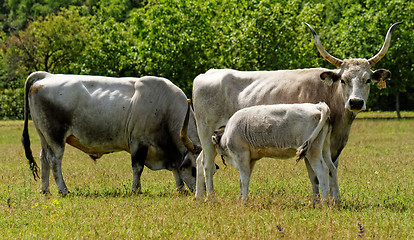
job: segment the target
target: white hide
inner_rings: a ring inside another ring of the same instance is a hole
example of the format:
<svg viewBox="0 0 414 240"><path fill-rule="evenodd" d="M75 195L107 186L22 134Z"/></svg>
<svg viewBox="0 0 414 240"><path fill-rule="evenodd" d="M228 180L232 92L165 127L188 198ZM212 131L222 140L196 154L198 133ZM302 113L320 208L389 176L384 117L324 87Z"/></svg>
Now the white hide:
<svg viewBox="0 0 414 240"><path fill-rule="evenodd" d="M241 200L246 203L248 195L248 186L255 161L263 157L285 158L292 157L297 153L306 157L311 167L316 174L319 182L322 194L322 199L327 199L329 191L329 170L333 174L332 178L333 194L335 201L339 200L339 191L336 173L336 168L332 162L330 154L329 133L329 107L324 103L315 104L305 103L303 104L287 104L265 105L249 107L237 111L229 120L225 128L224 132L213 135L213 141L216 145L218 154L220 155L240 172L240 180Z"/></svg>

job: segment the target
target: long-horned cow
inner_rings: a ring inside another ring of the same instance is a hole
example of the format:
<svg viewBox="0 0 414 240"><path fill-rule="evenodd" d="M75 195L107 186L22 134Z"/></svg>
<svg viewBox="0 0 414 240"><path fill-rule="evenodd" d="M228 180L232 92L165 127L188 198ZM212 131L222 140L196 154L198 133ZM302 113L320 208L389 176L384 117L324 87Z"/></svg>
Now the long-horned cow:
<svg viewBox="0 0 414 240"><path fill-rule="evenodd" d="M25 86L25 103L24 126L22 141L34 178L38 178L38 168L31 151L28 129L29 108L35 126L40 137L41 145L40 159L41 163L41 192L49 193L49 176L51 170L60 193L64 195L69 192L63 178L61 169L62 159L66 143L75 147L88 154L91 158L96 159L105 154L118 151L126 151L131 154L133 177L132 190L141 191L140 177L145 166L153 170L166 169L173 172L177 189L182 191L185 183L190 190L195 189L196 179L196 156L201 150L192 111L185 135L180 138L180 132L187 109L187 98L181 90L167 79L156 77L128 78L116 78L93 76L51 74L46 72L34 72L27 78ZM192 147L191 152L187 148L189 142Z"/></svg>
<svg viewBox="0 0 414 240"><path fill-rule="evenodd" d="M334 200L338 201L339 195L339 191L337 181L329 183L329 173L330 171L336 181L336 168L331 159L329 133L330 135L329 117L330 111L328 106L324 103L315 104L307 103L301 104L287 104L261 105L244 108L236 112L229 120L226 126L215 131L212 140L216 147L217 153L221 155L223 160L227 161L240 172L239 184L241 193L240 197L243 202L247 202L248 196L248 189L251 175L256 161L264 157L285 158L293 157L296 153L298 161L306 156L307 160L314 171L320 184L321 192L321 197L324 202L329 196L329 186L333 185Z"/></svg>
<svg viewBox="0 0 414 240"><path fill-rule="evenodd" d="M391 25L386 35L384 43L380 51L370 59L338 59L327 52L321 44L315 31L310 25L306 24L312 32L315 44L321 55L328 61L339 68L334 70L319 68L270 71L239 71L228 69L212 69L196 77L193 84L193 102L198 131L203 150L197 159L197 176L196 199L202 198L207 190L207 198L214 198L214 188L213 184L214 162L216 151L212 142L211 137L216 129L226 124L229 118L238 110L249 106L288 103L312 103L325 102L330 107L332 128L331 139L331 152L332 160L338 167L338 158L347 141L352 122L359 111L366 109L366 103L369 93L371 82L383 81L391 77L390 71L383 69L372 71L371 67L384 57L390 45L391 33L394 27L400 23ZM319 183L314 170L307 159L305 158L306 165L312 185L314 199L319 196Z"/></svg>

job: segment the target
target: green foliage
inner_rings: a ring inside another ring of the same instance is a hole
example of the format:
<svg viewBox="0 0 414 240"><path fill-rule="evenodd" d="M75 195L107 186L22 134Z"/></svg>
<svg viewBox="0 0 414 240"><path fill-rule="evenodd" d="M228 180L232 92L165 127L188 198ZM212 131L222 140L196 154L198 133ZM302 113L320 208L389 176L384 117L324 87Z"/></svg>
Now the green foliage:
<svg viewBox="0 0 414 240"><path fill-rule="evenodd" d="M80 57L87 40L87 33L82 26L83 19L75 9L70 9L62 12L57 15L50 15L45 18L41 18L37 21L32 22L25 31L20 31L18 35L12 35L4 45L4 60L7 61L9 72L16 71L21 76L26 76L33 71L44 71L62 73L70 72L71 64Z"/></svg>
<svg viewBox="0 0 414 240"><path fill-rule="evenodd" d="M9 0L5 2L0 7L6 16L4 18L0 18L0 22L3 26L4 31L13 33L17 31L25 28L31 19L36 19L41 16L46 16L52 13L57 13L62 8L68 8L71 6L80 6L85 1L79 0Z"/></svg>
<svg viewBox="0 0 414 240"><path fill-rule="evenodd" d="M211 23L211 19L215 16L215 10L216 4L207 1L203 2L192 0L187 1L181 0L177 1L161 0L162 1L151 2L144 8L138 9L132 12L130 20L131 30L135 36L138 52L138 57L136 62L138 73L142 75L156 75L168 78L174 82L186 92L190 97L192 81L198 74L216 65L210 65L215 59L209 59L208 52L215 35L214 27Z"/></svg>
<svg viewBox="0 0 414 240"><path fill-rule="evenodd" d="M16 89L6 89L0 90L0 119L23 119L24 107L24 90L23 88L20 88Z"/></svg>
<svg viewBox="0 0 414 240"><path fill-rule="evenodd" d="M126 24L117 22L111 18L102 23L99 22L100 19L95 17L90 19L90 21L87 26L90 30L86 45L82 53L82 57L78 59L75 65L76 72L83 74L110 76L120 77L127 76L138 76L135 69L137 52L136 50L135 43L127 29Z"/></svg>
<svg viewBox="0 0 414 240"><path fill-rule="evenodd" d="M138 76L151 75L167 77L182 89L191 98L192 81L199 74L211 68L232 68L242 70L268 70L322 67L334 67L322 58L314 45L311 34L303 22L311 24L318 33L325 48L332 54L340 58L370 58L378 51L382 44L387 30L391 24L400 21L404 23L394 29L389 53L373 68L384 68L392 71L392 79L387 84L388 88L379 91L373 84L368 104L371 109L393 110L398 95L402 110L413 109L414 103L414 62L413 28L414 20L414 5L413 1L391 0L387 1L373 0L315 0L311 1L295 0L272 1L268 0L209 0L205 1L187 0L86 0L55 1L49 0L10 0L0 6L0 22L4 30L0 35L0 88L13 89L22 88L28 73L38 70L44 70L56 73L89 74L111 76Z"/></svg>
<svg viewBox="0 0 414 240"><path fill-rule="evenodd" d="M131 10L135 8L139 8L143 6L143 0L99 0L101 1L93 0L88 1L94 5L97 5L97 15L103 16L106 18L113 18L115 21L122 22L128 19L128 14Z"/></svg>
<svg viewBox="0 0 414 240"><path fill-rule="evenodd" d="M230 1L223 6L222 13L217 19L220 23L219 36L215 43L219 50L220 63L220 67L225 67L234 68L242 70L270 70L285 69L303 67L308 67L313 65L310 53L309 34L306 30L303 22L315 23L321 21L323 6L309 3L299 0L293 0L278 2L263 0L265 1L259 1L255 4L250 4L250 1L246 1L240 4L240 1ZM230 20L225 22L221 19ZM288 9L286 5L290 6Z"/></svg>

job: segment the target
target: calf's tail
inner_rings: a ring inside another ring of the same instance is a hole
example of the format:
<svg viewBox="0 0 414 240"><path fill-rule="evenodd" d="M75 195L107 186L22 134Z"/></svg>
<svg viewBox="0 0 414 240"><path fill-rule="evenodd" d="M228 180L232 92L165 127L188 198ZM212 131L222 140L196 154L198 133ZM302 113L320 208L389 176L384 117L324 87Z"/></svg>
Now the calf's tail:
<svg viewBox="0 0 414 240"><path fill-rule="evenodd" d="M22 143L25 151L25 155L28 160L29 166L35 180L39 179L38 171L39 173L39 168L34 159L31 149L30 144L30 140L28 128L29 112L29 101L28 97L30 89L34 82L39 79L44 78L44 77L46 73L42 72L35 72L30 75L27 79L25 85L25 91L24 100L25 98L24 107L24 127L21 140Z"/></svg>
<svg viewBox="0 0 414 240"><path fill-rule="evenodd" d="M307 152L325 124L328 119L330 115L330 110L327 104L323 102L318 104L317 108L321 111L321 117L316 128L314 130L309 138L297 149L296 153L297 157L296 160L297 162L304 158L305 157Z"/></svg>

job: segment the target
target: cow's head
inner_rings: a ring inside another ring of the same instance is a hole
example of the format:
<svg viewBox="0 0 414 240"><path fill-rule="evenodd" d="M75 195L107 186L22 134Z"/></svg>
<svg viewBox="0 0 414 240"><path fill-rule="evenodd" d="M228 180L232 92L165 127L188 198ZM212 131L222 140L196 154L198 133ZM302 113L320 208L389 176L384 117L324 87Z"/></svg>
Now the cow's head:
<svg viewBox="0 0 414 240"><path fill-rule="evenodd" d="M372 82L384 81L390 78L391 74L390 71L383 69L372 71L371 67L383 58L387 52L390 44L392 30L397 25L402 23L400 22L392 25L388 31L383 45L380 51L373 57L369 59L349 59L341 60L329 54L323 47L315 31L309 24L305 23L309 28L313 34L315 45L322 56L328 61L339 68L339 71L326 71L320 74L321 79L329 83L340 81L342 89L343 96L345 100L345 108L350 111L354 112L358 112L366 109L366 102L369 94L371 81Z"/></svg>
<svg viewBox="0 0 414 240"><path fill-rule="evenodd" d="M196 184L196 159L201 152L202 149L201 146L194 144L188 136L187 134L190 112L191 111L190 102L189 102L186 114L183 125L180 132L180 138L187 150L184 156L182 163L179 167L178 171L182 180L185 182L190 191L194 191Z"/></svg>
<svg viewBox="0 0 414 240"><path fill-rule="evenodd" d="M180 168L181 171L186 171L189 175L189 167L185 170L184 166L191 166L194 168L191 168L191 173L194 178L194 187L195 187L196 170L195 165L196 167L196 160L202 150L201 146L194 144L188 136L187 133L191 108L190 104L191 100L188 100L188 105L186 114L182 128L180 134L180 138L183 143L187 149L188 150L184 157L184 160ZM215 164L215 170L219 169L219 165ZM193 188L192 189L186 181L187 186L190 188L191 192ZM183 178L182 179L185 181Z"/></svg>

